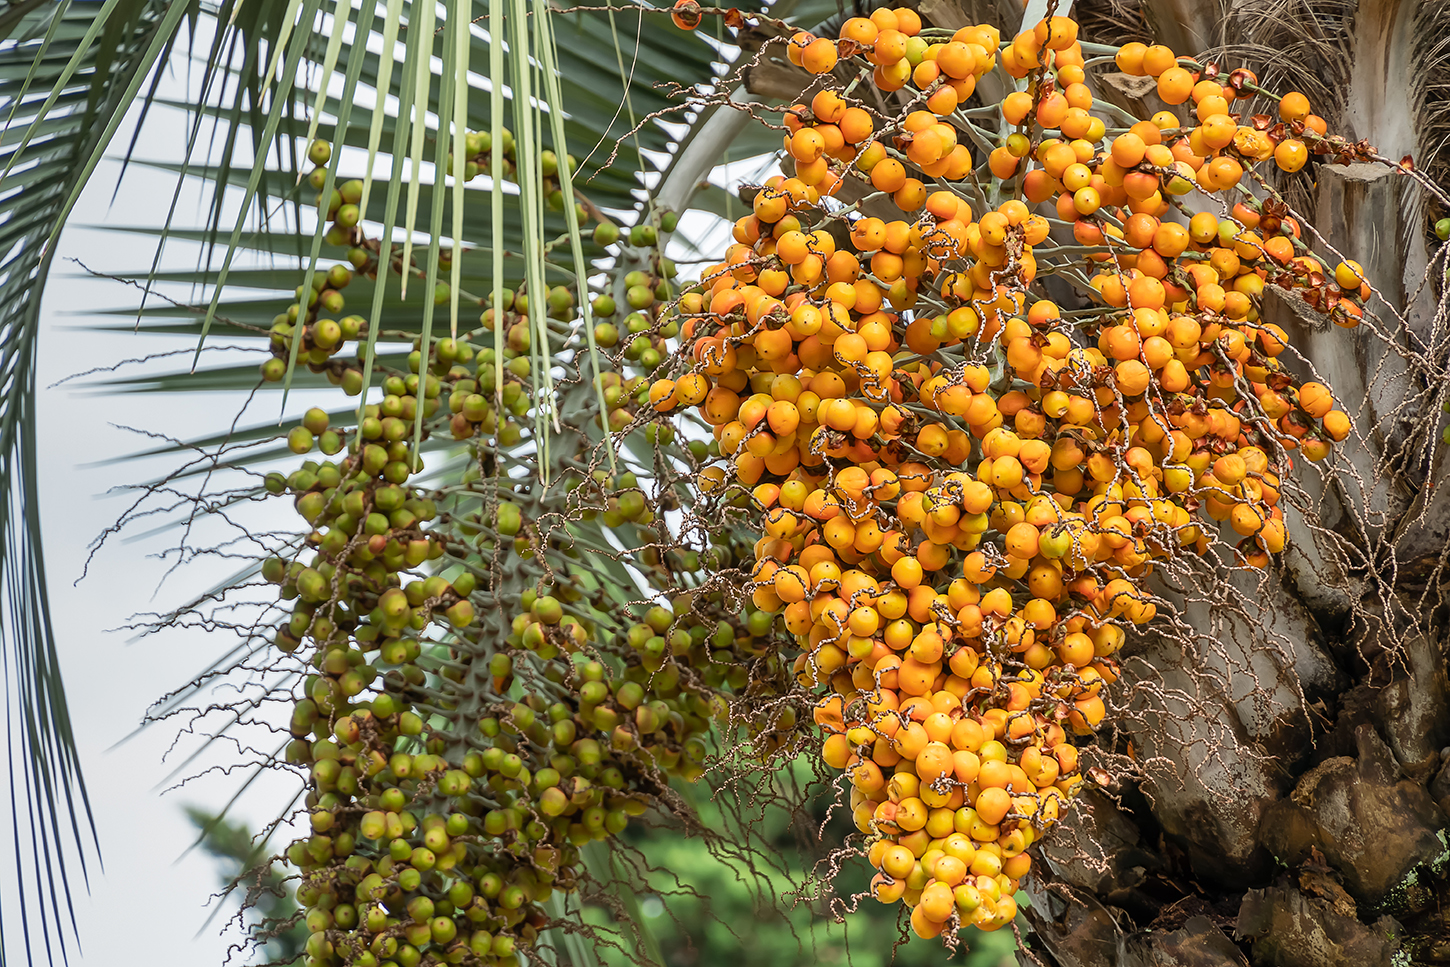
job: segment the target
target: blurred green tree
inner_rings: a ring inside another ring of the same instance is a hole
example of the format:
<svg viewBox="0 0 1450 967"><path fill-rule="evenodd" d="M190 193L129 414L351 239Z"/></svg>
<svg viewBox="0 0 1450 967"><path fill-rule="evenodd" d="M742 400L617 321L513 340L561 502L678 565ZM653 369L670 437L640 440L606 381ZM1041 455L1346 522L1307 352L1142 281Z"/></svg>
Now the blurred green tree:
<svg viewBox="0 0 1450 967"><path fill-rule="evenodd" d="M220 880L225 890L221 902L231 909L250 896L252 902L245 913L249 938L255 943L255 962L273 965L301 963L301 954L308 935L306 924L301 920L291 923L299 909L293 897L293 890L280 869L268 860L265 841L259 844L256 836L244 824L230 822L198 807L187 807L187 815L199 831L200 846L217 861Z"/></svg>
<svg viewBox="0 0 1450 967"><path fill-rule="evenodd" d="M777 774L777 797L769 805L743 806L732 792L713 800L702 797L702 788L677 783L675 789L696 809L704 828L720 834L718 845L682 830L632 825L622 838L630 851L609 861L602 849L592 860L591 873L601 881L611 874L622 884L608 902L586 910L585 921L596 926L608 925L621 909L639 924L640 951L599 947L599 959L609 967L628 967L640 960L653 960L667 967L713 967L735 963L762 963L780 967L841 964L851 967L1005 967L1016 964L1017 942L1011 931L963 931L963 943L950 955L936 945L904 943L909 934L905 906L850 899L867 891L871 873L863 857L853 856L834 877L823 863L852 829L848 815L827 795L812 795L794 811L776 803L800 802L811 775L810 762L804 756ZM753 849L748 853L735 848L748 836ZM624 937L634 936L631 926L624 925Z"/></svg>

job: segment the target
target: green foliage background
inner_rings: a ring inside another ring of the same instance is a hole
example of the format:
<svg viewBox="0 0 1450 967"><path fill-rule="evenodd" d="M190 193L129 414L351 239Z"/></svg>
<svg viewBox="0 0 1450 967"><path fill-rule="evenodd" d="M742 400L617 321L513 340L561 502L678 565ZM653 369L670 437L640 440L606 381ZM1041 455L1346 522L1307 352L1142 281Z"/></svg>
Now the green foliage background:
<svg viewBox="0 0 1450 967"><path fill-rule="evenodd" d="M783 871L761 871L751 875L712 856L702 840L657 830L640 830L626 836L659 873L661 899L641 903L644 922L656 937L668 967L720 967L731 964L761 964L773 967L806 967L810 965L849 965L853 967L956 965L963 967L1004 967L1015 964L1016 939L1006 930L986 935L970 929L961 935L970 942L949 956L939 942L905 941L907 930L901 904L885 906L866 898L839 923L832 916L790 896L807 874L806 865L815 859L797 848L797 833L781 810L773 810L767 817L763 835L780 850ZM870 878L864 860L853 861L834 878L835 896L844 898L865 889ZM614 951L606 951L603 962L622 967L630 962ZM716 809L702 803L699 810L708 823ZM605 918L597 913L589 918L597 923Z"/></svg>
<svg viewBox="0 0 1450 967"><path fill-rule="evenodd" d="M785 809L769 806L753 832L761 843L775 851L774 867L763 866L761 857L751 866L715 855L703 839L673 828L633 824L622 838L648 873L653 892L616 896L642 929L644 950L625 950L601 943L594 952L606 967L633 967L658 955L665 967L723 967L727 965L895 967L1008 967L1015 964L1016 938L1008 930L987 934L967 929L957 950L949 955L938 942L905 941L909 928L897 919L904 907L862 900L838 922L822 901L809 902L798 895L829 843L838 844L848 829L840 809L827 818L827 802L818 798L809 812L791 816ZM194 808L187 811L202 835L202 845L217 861L221 883L227 889L262 858L247 827ZM255 962L294 963L308 934L301 924L271 939ZM832 896L843 900L866 889L870 876L864 860L855 859L832 878ZM285 920L298 910L289 894L263 903L248 914L255 930L263 919ZM729 829L730 820L716 803L693 796L693 805L708 829ZM617 925L603 904L587 908L583 919L591 926L612 928L631 938L635 927ZM262 874L265 883L283 888L280 865ZM240 901L241 890L228 897L224 914L231 915ZM795 773L808 774L809 764L797 759Z"/></svg>

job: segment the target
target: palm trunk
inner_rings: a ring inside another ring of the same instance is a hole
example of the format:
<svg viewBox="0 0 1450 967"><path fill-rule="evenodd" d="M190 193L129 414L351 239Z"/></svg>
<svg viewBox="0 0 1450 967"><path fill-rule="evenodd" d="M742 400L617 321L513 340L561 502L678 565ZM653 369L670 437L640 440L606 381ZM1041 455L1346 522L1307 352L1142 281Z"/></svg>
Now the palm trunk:
<svg viewBox="0 0 1450 967"><path fill-rule="evenodd" d="M1030 888L1031 955L1057 967L1242 964L1320 967L1450 963L1450 849L1445 841L1450 788L1450 703L1447 698L1443 584L1450 510L1438 437L1446 388L1446 303L1434 278L1445 273L1427 227L1445 208L1433 191L1387 165L1323 165L1286 188L1312 247L1331 267L1342 257L1359 260L1377 288L1373 320L1353 332L1326 326L1322 315L1270 288L1265 294L1263 316L1289 332L1302 376L1316 372L1355 417L1356 433L1326 469L1298 461L1291 551L1260 583L1209 565L1163 578L1161 590L1179 612L1132 642L1116 697L1121 725L1096 743L1103 788L1085 794L1075 820L1045 845L1046 871ZM1414 155L1419 171L1443 172L1434 81L1448 4L1367 0L1355 7L1330 0L1238 0L1220 5L1144 0L1142 29L1172 46L1211 36L1224 50L1207 54L1236 67L1247 58L1272 90L1305 89L1336 132L1374 144L1386 159ZM1102 25L1135 23L1120 1L1098 0L1087 13ZM1098 87L1115 102L1143 94L1116 77Z"/></svg>

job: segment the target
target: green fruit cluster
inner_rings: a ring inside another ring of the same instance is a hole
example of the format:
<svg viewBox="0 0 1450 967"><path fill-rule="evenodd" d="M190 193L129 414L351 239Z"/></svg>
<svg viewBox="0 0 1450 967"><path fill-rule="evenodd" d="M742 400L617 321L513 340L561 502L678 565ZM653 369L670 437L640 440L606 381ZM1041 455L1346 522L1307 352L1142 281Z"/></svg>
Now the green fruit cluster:
<svg viewBox="0 0 1450 967"><path fill-rule="evenodd" d="M635 270L624 274L620 288L622 300L630 311L619 324L610 320L617 310L616 299L608 298L607 312L600 312L597 299L594 309L601 320L595 324L595 342L606 349L623 348L617 353L643 373L652 373L668 355L667 341L679 336L680 322L669 305L678 292L672 281L677 273L671 260L654 258L652 271Z"/></svg>
<svg viewBox="0 0 1450 967"><path fill-rule="evenodd" d="M665 528L665 512L681 508L682 481L658 478L659 467L691 468L712 449L698 440L686 447L647 405L645 378L607 369L594 386L571 334L580 294L561 285L542 294L544 326L530 316L530 294L508 291L471 332L413 347L406 372L379 371L381 400L363 407L361 424L312 408L286 438L295 454L326 456L264 480L265 492L290 498L303 523L294 553L262 561L262 576L279 587L280 618L272 642L306 673L294 700L286 760L306 774L311 835L288 848L310 932L308 966L413 967L434 962L514 967L550 925L545 905L556 891L573 892L584 875L581 847L622 832L632 817L669 808L668 783L700 779L720 737L743 725L751 753L765 756L796 739L791 671L777 644L775 618L740 601L725 571L751 556L728 517L700 526L699 547L684 545ZM664 309L674 266L656 263L653 271L622 272L608 284L631 306L631 332L645 347L617 352L616 365L652 369L679 327ZM538 407L531 363L540 334L576 351L550 402L562 419L545 453L533 436ZM416 482L424 462L413 446L418 418L425 447L445 439L466 452L466 470L447 486L427 491ZM637 551L630 563L651 587L645 601L625 570L599 556L607 535ZM315 314L275 338L284 351L301 331L309 365L318 321ZM360 359L335 380L350 397L362 392ZM620 442L621 467L601 470L605 432ZM659 463L629 463L625 456L637 442ZM365 248L360 228L343 241Z"/></svg>
<svg viewBox="0 0 1450 967"><path fill-rule="evenodd" d="M494 147L491 131L478 132L470 131L465 134L463 177L465 182L492 171ZM559 158L555 152L545 149L540 152L539 157L544 199L552 211L563 211L565 200L559 177ZM517 173L516 142L511 131L506 126L501 133L501 172L506 181L515 182ZM576 202L576 211L580 225L588 221L589 213L585 206ZM577 169L579 161L572 155L566 155L566 162L571 176ZM451 176L454 172L454 153L449 150L446 171Z"/></svg>
<svg viewBox="0 0 1450 967"><path fill-rule="evenodd" d="M292 342L300 337L297 360L315 373L326 374L333 385L343 386L351 396L362 390L362 371L359 362L350 364L338 357L347 342L366 338L367 322L357 314L334 318L322 314L339 315L346 304L340 290L352 281L353 271L348 265L336 264L327 270L314 273L306 313L299 325L299 308L303 294L301 285L296 291L295 300L285 312L275 316L269 333L270 357L261 365L261 376L268 382L282 381L293 352Z"/></svg>
<svg viewBox="0 0 1450 967"><path fill-rule="evenodd" d="M332 146L320 139L309 146L308 158L317 166L308 174L308 183L319 192L313 201L320 214L332 222L324 237L330 244L348 246L347 260L312 272L309 290L305 281L297 286L287 310L274 318L269 334L270 357L260 366L263 380L274 383L283 380L295 351L297 362L317 374L325 374L333 385L342 386L349 395L357 395L363 389L363 371L360 357L354 364L339 357L347 342L367 338L367 323L360 315L342 315L347 302L342 292L359 273L376 276L376 243L370 248L361 237L359 204L363 191L363 181L353 179L336 186L326 199L322 195Z"/></svg>

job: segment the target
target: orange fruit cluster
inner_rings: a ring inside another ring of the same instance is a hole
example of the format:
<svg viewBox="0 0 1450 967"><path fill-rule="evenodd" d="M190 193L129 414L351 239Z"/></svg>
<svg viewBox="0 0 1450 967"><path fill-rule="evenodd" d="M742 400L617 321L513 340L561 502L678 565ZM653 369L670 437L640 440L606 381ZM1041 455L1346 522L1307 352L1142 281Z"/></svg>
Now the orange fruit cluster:
<svg viewBox="0 0 1450 967"><path fill-rule="evenodd" d="M968 27L930 43L915 12L882 10L843 23L839 41L796 34L790 58L834 83L785 114L795 176L769 179L734 230L735 243L679 303L688 370L652 382L648 402L659 413L692 406L712 429L722 460L697 475L703 495L745 487L760 515L751 593L798 643L797 678L818 691L823 760L850 775L853 817L867 839L879 899L910 903L915 932L928 937L968 924L994 930L1011 922L1030 847L1058 820L1081 780L1076 742L1101 723L1126 625L1152 621L1158 608L1146 583L1155 561L1207 551L1221 521L1236 535L1238 562L1263 568L1287 539L1278 493L1290 450L1320 460L1351 428L1326 386L1299 382L1278 363L1289 337L1258 317L1263 287L1296 288L1341 325L1353 325L1369 292L1358 266L1346 261L1331 274L1297 241L1297 227L1276 204L1221 204L1231 217L1181 211L1179 196L1227 193L1259 161L1303 166L1290 135L1317 130L1298 94L1282 99L1280 126L1241 125L1229 108L1251 79L1227 86L1185 66L1165 48L1121 49L1121 68L1155 75L1169 104L1195 99L1196 127L1167 111L1110 137L1084 82L1084 56L1071 19L1053 17L1002 46L993 27ZM997 206L984 210L949 184L974 175L957 108L999 59L1009 77L1034 79L1001 102L1001 117L1016 129L987 159ZM822 200L854 177L889 195L904 217L843 216ZM1060 273L1078 272L1095 305L1068 313L1034 293L1040 258ZM844 91L855 77L888 91L914 84L920 96L883 125ZM1048 246L1053 215L1075 239ZM829 228L846 217L850 236Z"/></svg>
<svg viewBox="0 0 1450 967"><path fill-rule="evenodd" d="M867 176L874 189L890 193L905 211L920 209L927 196L922 180L909 175L907 164L926 177L958 182L972 172L973 158L958 129L944 121L973 95L978 78L994 67L999 34L995 27L975 26L959 29L948 43L932 45L918 35L923 26L915 11L880 8L868 18L853 18L843 23L839 42L798 31L786 47L790 61L815 73L825 73L835 67L839 50L858 52L872 67L872 84L884 91L896 91L910 84L930 94L923 97L924 110L914 110L902 120L901 156L894 156L873 137L876 122L867 110L850 104L843 95L828 87L815 96L808 107L798 104L785 114L785 150L795 162L797 179L828 194L840 185L841 174L830 166L851 164Z"/></svg>

